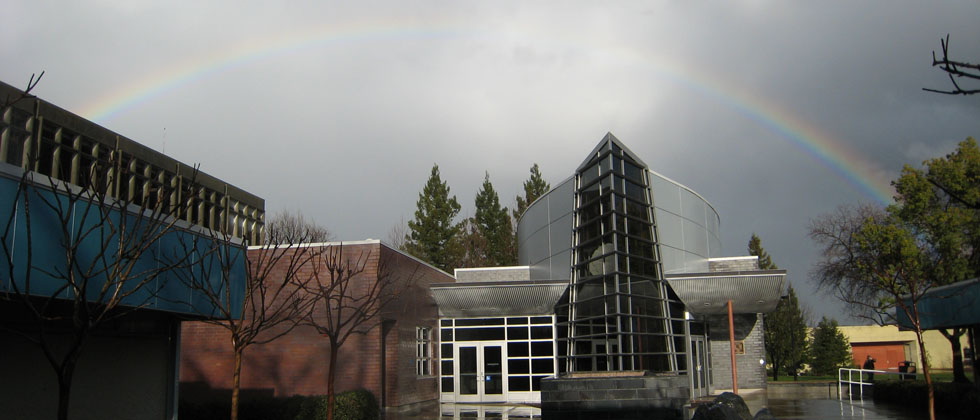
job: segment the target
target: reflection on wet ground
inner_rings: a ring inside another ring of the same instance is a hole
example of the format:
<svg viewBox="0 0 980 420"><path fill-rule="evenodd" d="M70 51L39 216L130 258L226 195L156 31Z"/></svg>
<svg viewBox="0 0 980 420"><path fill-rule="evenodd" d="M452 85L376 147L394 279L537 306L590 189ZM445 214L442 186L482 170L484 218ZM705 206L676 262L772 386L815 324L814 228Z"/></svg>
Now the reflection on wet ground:
<svg viewBox="0 0 980 420"><path fill-rule="evenodd" d="M908 420L924 418L925 413L911 412L905 408L882 404L875 404L872 400L802 399L770 399L766 401L757 396L748 398L753 413L764 407L768 407L776 419L784 420L862 419L867 420ZM489 404L441 404L429 406L417 412L409 413L386 413L385 420L447 420L470 419L541 419L541 408L525 405Z"/></svg>
<svg viewBox="0 0 980 420"><path fill-rule="evenodd" d="M541 408L525 405L482 405L460 404L441 404L440 409L441 419L445 420L452 419L522 419L541 418Z"/></svg>
<svg viewBox="0 0 980 420"><path fill-rule="evenodd" d="M875 403L869 399L862 400L810 399L793 400L783 399L769 399L768 404L769 408L775 417L781 420L796 419L864 419L871 420L888 419L901 420L922 419L924 413L910 412L907 408Z"/></svg>

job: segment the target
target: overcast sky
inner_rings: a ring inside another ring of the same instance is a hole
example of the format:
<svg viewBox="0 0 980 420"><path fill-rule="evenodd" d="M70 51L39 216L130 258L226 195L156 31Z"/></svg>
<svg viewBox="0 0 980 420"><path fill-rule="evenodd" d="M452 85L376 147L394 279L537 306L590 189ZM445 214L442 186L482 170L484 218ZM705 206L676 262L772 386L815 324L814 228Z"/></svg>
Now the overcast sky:
<svg viewBox="0 0 980 420"><path fill-rule="evenodd" d="M266 199L267 213L297 209L333 231L338 239L386 238L391 227L412 218L418 194L435 162L463 206L462 217L473 214L473 200L487 170L504 204L510 207L535 161L551 184L568 177L606 132L612 132L655 170L697 191L721 213L724 256L743 255L754 231L813 312L846 321L836 300L814 290L808 275L819 251L806 235L810 220L843 204L878 202L902 166L949 153L963 138L980 135L980 97L956 97L923 92L921 87L949 88L945 75L929 66L940 39L950 33L953 57L980 62L980 6L977 2L859 1L788 2L784 1L504 2L439 1L283 2L204 1L172 2L126 0L77 2L4 0L0 40L0 81L25 86L31 73L46 71L34 94L187 163L200 163L202 170Z"/></svg>

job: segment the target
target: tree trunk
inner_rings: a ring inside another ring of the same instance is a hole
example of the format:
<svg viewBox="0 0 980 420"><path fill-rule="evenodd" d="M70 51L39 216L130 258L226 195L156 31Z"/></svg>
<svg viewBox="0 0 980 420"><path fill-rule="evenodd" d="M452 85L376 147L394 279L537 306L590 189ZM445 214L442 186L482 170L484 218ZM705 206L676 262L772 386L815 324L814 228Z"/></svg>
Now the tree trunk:
<svg viewBox="0 0 980 420"><path fill-rule="evenodd" d="M68 419L71 385L75 363L72 361L66 361L58 373L59 398L58 403L58 420L66 420Z"/></svg>
<svg viewBox="0 0 980 420"><path fill-rule="evenodd" d="M337 356L338 346L335 341L331 339L329 360L328 365L327 388L328 405L327 416L327 420L333 420L335 408L335 371Z"/></svg>
<svg viewBox="0 0 980 420"><path fill-rule="evenodd" d="M240 391L240 379L243 349L236 347L234 357L233 383L231 401L231 420L237 420L238 418L239 399Z"/></svg>
<svg viewBox="0 0 980 420"><path fill-rule="evenodd" d="M929 420L935 420L935 406L934 389L931 377L928 359L922 335L922 329L916 324L915 331L920 352L923 371L926 380L928 392L928 398Z"/></svg>
<svg viewBox="0 0 980 420"><path fill-rule="evenodd" d="M772 364L773 368L773 381L778 381L778 363L773 362Z"/></svg>
<svg viewBox="0 0 980 420"><path fill-rule="evenodd" d="M942 334L951 344L953 368L953 381L957 383L970 383L965 374L962 353L962 348L960 340L966 329L955 328L950 334L944 329L939 330Z"/></svg>

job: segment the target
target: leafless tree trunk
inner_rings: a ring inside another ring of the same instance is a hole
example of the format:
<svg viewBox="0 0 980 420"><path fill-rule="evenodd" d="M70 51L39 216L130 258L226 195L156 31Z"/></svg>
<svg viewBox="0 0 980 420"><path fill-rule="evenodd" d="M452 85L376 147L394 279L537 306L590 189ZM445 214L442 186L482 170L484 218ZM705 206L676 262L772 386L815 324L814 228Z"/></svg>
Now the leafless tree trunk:
<svg viewBox="0 0 980 420"><path fill-rule="evenodd" d="M324 239L325 229L290 215L287 220L274 218L267 229L267 239L262 245L248 248L247 242L237 246L230 245L236 240L226 234L205 239L210 242L204 248L210 250L194 262L200 269L181 272L180 281L206 299L211 310L204 322L221 327L229 332L234 356L234 366L232 374L231 420L237 420L240 395L242 360L245 350L251 345L269 343L289 333L300 321L305 320L314 302L304 288L309 279L308 271L304 271L317 255L319 248L304 246L309 242ZM244 284L237 284L235 270L244 266ZM237 301L233 296L235 287L242 287L244 293ZM203 248L198 241L184 246L189 250Z"/></svg>
<svg viewBox="0 0 980 420"><path fill-rule="evenodd" d="M315 328L317 332L327 337L330 348L327 379L328 383L328 420L333 420L335 397L336 364L340 349L352 334L364 334L381 324L380 314L397 296L399 292L406 290L415 283L415 272L404 279L390 271L382 255L376 255L370 250L349 251L349 247L339 244L326 247L316 254L312 262L313 275L303 288L314 300L314 308L309 313L305 323ZM377 265L376 276L369 276L364 273L372 265Z"/></svg>
<svg viewBox="0 0 980 420"><path fill-rule="evenodd" d="M10 214L0 235L0 246L7 270L5 281L9 286L1 298L18 305L27 320L19 322L0 322L0 328L21 337L38 346L57 376L59 394L58 419L67 419L75 368L92 334L102 326L148 305L151 299L163 286L164 275L186 263L188 256L175 254L168 262L160 261L153 250L164 237L175 234L177 218L172 215L177 209L164 204L159 191L148 191L141 195L119 194L119 181L127 174L128 162L124 162L122 152L117 148L91 170L86 189L25 169L18 183L16 195L5 200L10 206ZM35 156L29 152L25 167L32 168Z"/></svg>

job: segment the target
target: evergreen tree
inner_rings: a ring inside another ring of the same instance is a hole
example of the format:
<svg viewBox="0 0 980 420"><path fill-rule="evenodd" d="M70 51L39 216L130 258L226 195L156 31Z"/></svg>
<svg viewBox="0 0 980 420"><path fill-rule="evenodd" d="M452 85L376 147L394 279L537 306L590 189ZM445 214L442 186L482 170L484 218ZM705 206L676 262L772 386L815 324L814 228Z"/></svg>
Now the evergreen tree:
<svg viewBox="0 0 980 420"><path fill-rule="evenodd" d="M785 372L791 374L796 378L802 365L807 361L808 345L806 320L794 290L790 284L787 298L780 301L774 311L765 315L764 322L764 336L767 359L772 366L773 380L777 380L780 369Z"/></svg>
<svg viewBox="0 0 980 420"><path fill-rule="evenodd" d="M513 230L507 208L500 206L498 195L491 184L488 173L486 173L484 182L475 199L475 206L476 210L474 220L476 227L485 241L485 259L489 266L506 266L516 264L516 259L513 250L514 240Z"/></svg>
<svg viewBox="0 0 980 420"><path fill-rule="evenodd" d="M832 375L837 373L838 369L851 366L853 361L849 341L839 329L836 320L823 317L818 326L814 329L811 347L811 367L814 374L819 375Z"/></svg>
<svg viewBox="0 0 980 420"><path fill-rule="evenodd" d="M450 243L450 247L455 267L483 267L491 265L487 258L487 240L478 227L475 218L471 217L463 220L459 225L459 232Z"/></svg>
<svg viewBox="0 0 980 420"><path fill-rule="evenodd" d="M753 233L749 242L748 247L750 255L757 256L759 261L759 268L763 270L778 269L778 267L772 262L771 258L761 246L761 239Z"/></svg>
<svg viewBox="0 0 980 420"><path fill-rule="evenodd" d="M524 196L516 196L517 207L513 212L513 216L515 224L523 214L531 203L551 189L550 184L544 180L539 170L538 164L534 163L530 170L530 178L523 183L524 192Z"/></svg>
<svg viewBox="0 0 980 420"><path fill-rule="evenodd" d="M777 380L780 370L793 374L795 379L802 364L806 362L806 354L808 349L806 320L794 290L790 284L788 292L788 298L780 300L773 312L764 315L764 337L767 359L772 367L773 380ZM759 268L764 270L777 269L771 258L761 245L761 239L753 233L747 246L750 254L759 258Z"/></svg>
<svg viewBox="0 0 980 420"><path fill-rule="evenodd" d="M405 246L408 252L440 269L448 272L452 272L454 260L452 245L453 239L459 231L459 226L453 222L460 209L460 205L454 196L450 196L450 189L446 182L441 180L438 165L434 165L428 180L419 196L414 220L408 222L409 232L406 236Z"/></svg>

